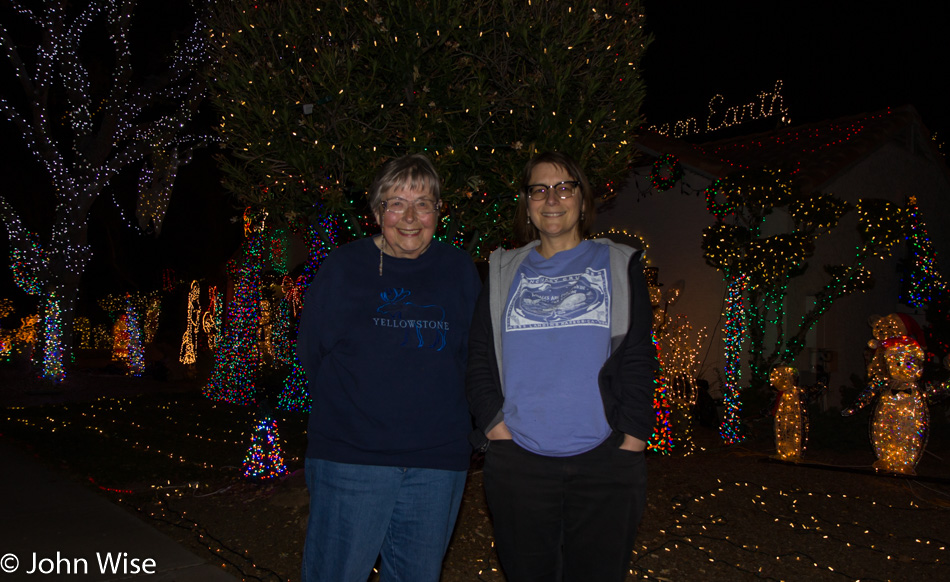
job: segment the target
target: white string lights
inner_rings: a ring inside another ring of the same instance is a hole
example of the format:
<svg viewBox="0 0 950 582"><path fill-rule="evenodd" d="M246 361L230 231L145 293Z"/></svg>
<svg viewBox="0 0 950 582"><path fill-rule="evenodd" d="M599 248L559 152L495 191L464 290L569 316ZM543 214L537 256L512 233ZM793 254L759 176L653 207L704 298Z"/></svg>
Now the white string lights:
<svg viewBox="0 0 950 582"><path fill-rule="evenodd" d="M0 115L14 125L26 149L45 171L54 199L47 234L25 228L12 201L0 195L0 219L6 225L12 251L12 266L18 285L29 294L58 295L64 343L54 356L68 358L74 307L80 281L92 254L87 237L89 212L99 195L123 170L140 170L140 197L137 214L141 223L157 233L177 171L204 139L184 132L205 92L195 72L205 60L205 32L198 18L186 38L177 40L174 54L162 62L163 70L134 70L131 33L135 3L116 0L94 0L72 3L50 0L25 5L13 2L14 14L0 26L0 45L21 95L0 95ZM36 193L15 193L27 203Z"/></svg>

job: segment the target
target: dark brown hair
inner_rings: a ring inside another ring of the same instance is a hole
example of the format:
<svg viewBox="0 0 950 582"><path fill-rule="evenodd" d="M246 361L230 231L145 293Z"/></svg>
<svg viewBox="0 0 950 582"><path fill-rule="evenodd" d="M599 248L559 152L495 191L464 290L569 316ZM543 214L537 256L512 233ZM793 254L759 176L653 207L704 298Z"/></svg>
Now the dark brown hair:
<svg viewBox="0 0 950 582"><path fill-rule="evenodd" d="M574 159L567 155L559 152L543 152L533 157L525 166L522 175L514 225L514 234L520 245L539 238L539 232L535 226L529 223L527 205L528 200L527 187L530 182L532 173L535 167L543 163L551 164L566 171L574 180L578 181L581 192L581 219L578 224L579 233L582 238L586 235L594 222L595 214L593 191L587 178L580 166Z"/></svg>

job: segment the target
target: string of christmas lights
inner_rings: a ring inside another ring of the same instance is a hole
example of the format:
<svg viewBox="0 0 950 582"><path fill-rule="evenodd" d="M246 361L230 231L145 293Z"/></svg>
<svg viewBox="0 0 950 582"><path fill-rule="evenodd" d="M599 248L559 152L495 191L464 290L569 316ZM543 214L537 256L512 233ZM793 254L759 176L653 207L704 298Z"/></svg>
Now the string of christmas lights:
<svg viewBox="0 0 950 582"><path fill-rule="evenodd" d="M678 158L671 154L663 154L657 158L652 167L651 182L654 189L658 192L663 192L672 188L683 176L683 170Z"/></svg>
<svg viewBox="0 0 950 582"><path fill-rule="evenodd" d="M223 295L217 288L217 286L211 286L208 291L209 301L209 305L208 309L202 316L202 330L206 335L209 349L214 351L219 344L221 340L223 325Z"/></svg>
<svg viewBox="0 0 950 582"><path fill-rule="evenodd" d="M720 436L726 444L736 444L742 442L745 438L741 422L741 354L744 338L746 311L743 299L746 283L746 276L740 275L727 277L727 290L724 314L725 322L723 332L723 340L725 345L724 360L725 379L723 388L724 396L724 411L720 426Z"/></svg>
<svg viewBox="0 0 950 582"><path fill-rule="evenodd" d="M179 359L184 365L190 365L196 363L199 320L201 316L200 301L200 286L198 281L192 281L187 300L186 327L185 332L183 333Z"/></svg>
<svg viewBox="0 0 950 582"><path fill-rule="evenodd" d="M270 415L264 414L257 423L251 437L251 444L244 461L244 477L253 480L262 480L273 479L287 473L287 468L284 462L276 422Z"/></svg>
<svg viewBox="0 0 950 582"><path fill-rule="evenodd" d="M277 408L282 410L308 413L311 411L312 401L304 371L298 358L294 355L291 370L284 382L283 389L278 399Z"/></svg>
<svg viewBox="0 0 950 582"><path fill-rule="evenodd" d="M250 405L256 401L256 378L261 359L258 343L258 331L260 319L262 256L263 249L262 232L262 222L260 227L246 228L240 259L230 264L229 273L234 283L234 296L227 310L228 314L223 337L217 347L214 366L209 380L203 392L211 400L221 400L237 404Z"/></svg>
<svg viewBox="0 0 950 582"><path fill-rule="evenodd" d="M802 390L797 386L798 374L797 370L789 366L781 366L773 369L770 380L773 387L778 393L774 417L774 427L776 451L777 458L786 461L796 462L802 459L807 442L808 422L807 410Z"/></svg>
<svg viewBox="0 0 950 582"><path fill-rule="evenodd" d="M713 465L740 474L754 471L759 482L696 471L690 460L666 456L653 458L659 464L645 519L633 555L633 577L658 582L700 575L711 580L827 580L942 579L950 569L950 543L934 515L947 506L946 494L908 478L899 482L881 479L841 479L840 473L829 473L765 462L766 456L746 450L719 451ZM103 398L94 402L42 407L13 407L6 409L3 433L19 440L56 446L56 438L85 443L108 443L116 457L136 460L127 485L92 474L95 484L115 499L146 509L143 517L170 521L195 534L217 561L250 577L278 577L267 560L252 559L253 547L236 545L247 540L222 542L222 524L206 522L198 504L217 498L244 473L235 459L242 459L254 432L258 411L177 394L169 399ZM491 539L479 522L462 521L454 543L464 536L480 541L485 550L453 568L471 568L473 578L501 582L496 561L490 557ZM270 506L273 484L241 484L247 488L221 505L260 499ZM282 428L299 439L289 450L303 450L306 421L301 414L278 418ZM181 471L154 470L151 484L141 485L142 467L171 466ZM287 459L300 467L302 458Z"/></svg>
<svg viewBox="0 0 950 582"><path fill-rule="evenodd" d="M65 378L65 371L63 365L63 335L60 302L54 290L45 303L43 335L45 343L43 353L43 377L57 383L62 382Z"/></svg>
<svg viewBox="0 0 950 582"><path fill-rule="evenodd" d="M412 151L428 153L444 178L445 213L441 237L480 256L510 241L510 221L517 198L510 179L534 152L550 149L574 152L599 192L615 189L634 152L628 136L639 120L639 60L650 39L644 31L639 2L617 4L596 0L568 5L546 2L525 3L508 0L490 5L456 3L451 10L428 10L409 0L369 8L360 4L344 8L332 2L262 4L241 0L216 13L211 33L217 64L212 98L223 112L218 130L235 155L226 170L229 189L251 205L268 207L278 221L290 223L302 215L315 224L324 216L345 212L350 222L359 222L362 192L383 160ZM533 39L546 36L555 29L567 48L555 51ZM498 73L472 77L469 72L476 61ZM525 59L541 64L536 73L521 67ZM603 50L579 50L595 38ZM597 85L613 87L608 93L596 89ZM391 86L406 87L406 91L391 92Z"/></svg>
<svg viewBox="0 0 950 582"><path fill-rule="evenodd" d="M948 291L947 283L940 272L937 262L937 254L932 241L929 236L915 196L910 196L907 201L907 211L909 235L908 239L911 258L909 271L906 275L902 300L912 307L921 308L926 308L935 297Z"/></svg>
<svg viewBox="0 0 950 582"><path fill-rule="evenodd" d="M136 377L140 377L145 368L144 355L143 335L139 319L138 313L130 298L127 305L126 320L127 344L127 374Z"/></svg>
<svg viewBox="0 0 950 582"><path fill-rule="evenodd" d="M161 311L161 296L155 291L148 299L145 311L144 336L144 344L152 344L155 339L159 324Z"/></svg>
<svg viewBox="0 0 950 582"><path fill-rule="evenodd" d="M0 195L0 218L7 227L16 284L30 294L57 292L63 341L60 351L64 360L71 359L73 314L82 276L92 256L87 239L89 213L99 195L123 172L147 166L150 173L142 185L157 186L168 195L179 166L190 158L190 152L204 140L199 136L186 136L184 129L204 96L205 88L195 72L206 59L206 33L198 19L185 38L176 39L174 53L167 59L135 59L132 54L131 30L136 3L103 0L69 3L49 0L28 9L16 4L10 20L0 25L0 40L13 86L24 91L18 98L0 94L0 116L12 125L28 153L43 167L54 197L45 235L25 229L19 216L27 209L16 209ZM142 204L154 230L158 231L163 207ZM164 70L133 70L133 63L158 62Z"/></svg>
<svg viewBox="0 0 950 582"><path fill-rule="evenodd" d="M632 572L637 578L658 581L669 580L671 573L688 574L674 567L678 560L692 564L691 554L698 553L708 567L700 572L689 571L688 575L699 574L709 579L790 580L882 580L915 572L917 576L929 577L950 570L947 540L914 532L888 529L889 518L898 520L908 513L929 513L934 510L911 497L898 503L882 503L877 500L848 494L797 487L769 487L746 480L727 484L719 480L719 485L696 495L675 495L669 501L670 511L665 512L657 532L641 532L639 544L635 549ZM823 559L817 559L803 552L800 547L834 547L838 551L822 552ZM759 529L736 527L736 523L772 523L767 534ZM860 521L854 518L828 519L825 515L839 515L846 504L849 516L867 516ZM730 499L749 500L738 510Z"/></svg>
<svg viewBox="0 0 950 582"><path fill-rule="evenodd" d="M112 353L111 357L113 361L128 362L128 341L129 339L127 314L122 314L113 325L113 332Z"/></svg>

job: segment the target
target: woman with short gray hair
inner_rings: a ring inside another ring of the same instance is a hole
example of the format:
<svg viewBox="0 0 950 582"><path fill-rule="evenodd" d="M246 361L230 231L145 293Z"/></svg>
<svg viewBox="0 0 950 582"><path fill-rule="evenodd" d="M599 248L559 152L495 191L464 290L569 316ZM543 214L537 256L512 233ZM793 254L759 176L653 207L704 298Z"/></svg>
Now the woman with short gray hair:
<svg viewBox="0 0 950 582"><path fill-rule="evenodd" d="M481 281L469 256L463 251L433 239L441 207L439 176L425 155L407 155L385 163L369 191L370 206L382 233L339 247L325 259L307 292L296 349L308 380L313 402L309 421L306 475L311 502L302 567L304 582L365 582L379 556L381 581L436 582L455 523L471 453L466 437L471 426L463 390L468 329Z"/></svg>

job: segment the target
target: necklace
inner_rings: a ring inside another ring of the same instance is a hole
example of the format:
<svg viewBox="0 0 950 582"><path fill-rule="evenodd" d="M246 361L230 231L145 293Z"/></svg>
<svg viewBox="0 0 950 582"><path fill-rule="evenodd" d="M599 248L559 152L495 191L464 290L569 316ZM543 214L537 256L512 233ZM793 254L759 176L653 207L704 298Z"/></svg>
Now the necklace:
<svg viewBox="0 0 950 582"><path fill-rule="evenodd" d="M383 264L384 248L386 244L386 240L384 235L380 234L379 237L379 247L380 251L379 266L379 276L382 276L383 268ZM419 253L420 256L426 252L430 248L432 241L430 240L429 242Z"/></svg>

